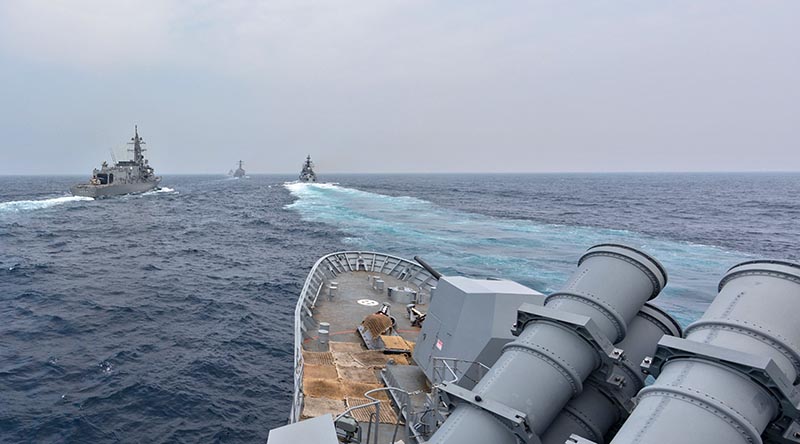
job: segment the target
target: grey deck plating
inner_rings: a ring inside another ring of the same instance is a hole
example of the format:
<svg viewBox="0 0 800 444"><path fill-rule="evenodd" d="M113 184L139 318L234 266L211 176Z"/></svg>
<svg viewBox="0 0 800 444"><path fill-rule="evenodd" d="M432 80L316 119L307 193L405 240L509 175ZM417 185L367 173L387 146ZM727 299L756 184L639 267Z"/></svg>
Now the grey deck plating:
<svg viewBox="0 0 800 444"><path fill-rule="evenodd" d="M391 313L397 319L396 330L400 336L409 341L415 342L420 329L412 326L405 314L405 305L397 304L388 298L386 290L378 291L371 287L368 280L369 276L380 276L385 282L386 288L396 286L407 286L419 292L419 287L383 273L373 273L365 271L357 271L337 275L335 279L327 279L326 285L319 297L313 312L313 319L319 322L330 322L330 329L331 341L342 342L363 342L355 329L363 321L365 317L378 311L382 303L391 304ZM338 282L338 292L332 299L325 295L327 286L331 281ZM378 303L373 306L368 306L357 303L360 300L370 300ZM315 341L307 341L303 348L310 349L316 345Z"/></svg>
<svg viewBox="0 0 800 444"><path fill-rule="evenodd" d="M412 325L406 316L405 303L397 303L389 298L387 289L391 287L407 287L429 299L431 288L437 282L429 273L417 264L397 257L367 252L342 252L325 256L315 264L305 284L296 309L295 327L296 331L295 356L295 399L290 422L331 413L335 416L348 408L368 402L363 395L366 391L384 386L380 373L390 362L400 366L409 364L411 357L406 354L392 354L368 350L356 330L367 315L376 313L384 303L391 304L391 315L396 319L395 332L411 345L416 342L420 328ZM377 433L389 440L396 428L385 424L396 424L400 415L392 405L386 392L378 392L373 396L382 400L380 418L384 424ZM318 330L320 322L330 323L330 342L329 351L319 343ZM378 277L384 281L382 290L374 289L370 278ZM374 413L374 407L354 411L354 416ZM338 288L331 297L329 287L333 282Z"/></svg>

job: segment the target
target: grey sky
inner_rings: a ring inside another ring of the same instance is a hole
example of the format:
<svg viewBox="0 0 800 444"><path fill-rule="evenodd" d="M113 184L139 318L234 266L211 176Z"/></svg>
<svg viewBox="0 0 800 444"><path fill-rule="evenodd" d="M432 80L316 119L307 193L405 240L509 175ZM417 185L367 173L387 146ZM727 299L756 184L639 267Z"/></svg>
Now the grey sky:
<svg viewBox="0 0 800 444"><path fill-rule="evenodd" d="M151 162L160 173L223 173L241 159L251 172L297 172L304 155L312 154L321 172L585 171L651 171L800 170L800 1L450 1L156 0L2 0L0 8L0 174L88 173L116 147L119 156L136 123L149 146Z"/></svg>

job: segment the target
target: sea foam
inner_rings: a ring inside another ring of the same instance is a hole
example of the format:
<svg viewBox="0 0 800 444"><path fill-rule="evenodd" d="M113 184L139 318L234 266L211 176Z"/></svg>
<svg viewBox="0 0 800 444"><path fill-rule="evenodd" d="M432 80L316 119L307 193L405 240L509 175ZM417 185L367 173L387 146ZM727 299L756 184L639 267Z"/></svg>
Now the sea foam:
<svg viewBox="0 0 800 444"><path fill-rule="evenodd" d="M4 202L0 203L0 212L12 212L16 213L24 211L36 210L48 208L59 205L81 201L90 201L95 199L90 197L74 196L63 196L59 197L39 200L25 200Z"/></svg>
<svg viewBox="0 0 800 444"><path fill-rule="evenodd" d="M721 248L654 237L628 230L542 223L531 220L497 217L457 210L415 197L386 195L330 184L286 183L286 187L297 200L284 208L299 212L305 221L326 223L340 231L342 241L353 249L385 251L408 257L420 254L445 272L480 277L493 276L514 280L546 293L555 291L574 269L576 260L592 245L610 242L624 244L646 251L660 260L670 272L670 283L659 302L667 309L682 307L676 314L685 325L698 316L704 306L713 296L713 283L718 280L719 274L738 261L749 259L750 255Z"/></svg>

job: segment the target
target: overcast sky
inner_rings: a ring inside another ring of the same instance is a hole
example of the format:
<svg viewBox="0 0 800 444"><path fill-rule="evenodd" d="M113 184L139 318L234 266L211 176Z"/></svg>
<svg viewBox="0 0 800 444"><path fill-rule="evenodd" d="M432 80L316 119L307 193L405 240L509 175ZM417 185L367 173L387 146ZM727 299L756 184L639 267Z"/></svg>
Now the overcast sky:
<svg viewBox="0 0 800 444"><path fill-rule="evenodd" d="M311 153L320 173L357 172L758 171L800 169L800 1L723 0L685 1L399 1L114 0L1 0L0 9L0 174L88 173L115 150L120 158L136 123L148 144L150 161L159 173L225 173L241 158L249 172L297 173L305 155Z"/></svg>

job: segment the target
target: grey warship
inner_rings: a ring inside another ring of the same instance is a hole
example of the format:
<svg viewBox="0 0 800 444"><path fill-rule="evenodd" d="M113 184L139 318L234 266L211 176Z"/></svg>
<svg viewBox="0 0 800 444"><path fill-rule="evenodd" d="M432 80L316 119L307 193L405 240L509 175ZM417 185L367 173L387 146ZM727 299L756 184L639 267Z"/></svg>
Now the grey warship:
<svg viewBox="0 0 800 444"><path fill-rule="evenodd" d="M546 295L509 280L445 276L416 256L413 261L378 252L346 251L325 255L314 264L303 286L294 313L294 391L288 425L269 431L268 444L312 443L385 444L601 444L691 444L800 443L800 325L794 317L800 292L800 264L770 260L748 261L730 268L719 283L716 296L702 317L684 330L669 314L651 303L667 284L667 272L657 260L638 249L616 244L602 244L589 248L578 261L576 270L559 291Z"/></svg>
<svg viewBox="0 0 800 444"><path fill-rule="evenodd" d="M242 166L243 163L240 159L238 168L233 172L233 177L236 178L242 178L246 175L245 171Z"/></svg>
<svg viewBox="0 0 800 444"><path fill-rule="evenodd" d="M298 179L302 182L317 182L317 177L313 169L313 163L309 154L302 167L301 172Z"/></svg>
<svg viewBox="0 0 800 444"><path fill-rule="evenodd" d="M133 159L115 162L114 166L110 166L104 161L100 169L95 168L89 183L81 183L73 186L69 189L73 195L96 198L138 193L149 191L158 187L161 177L155 176L154 170L142 153L146 150L142 147L145 143L138 133L138 126L135 126L135 135L128 144L132 145Z"/></svg>

